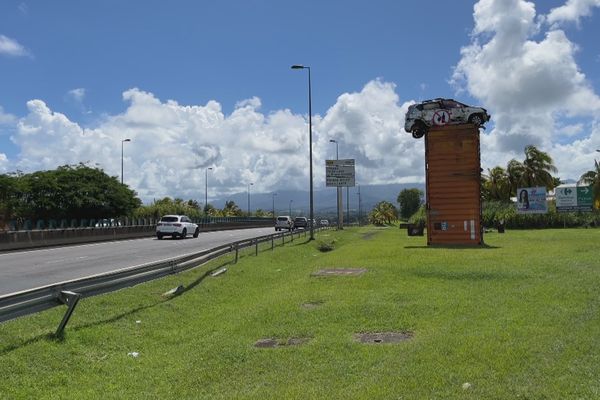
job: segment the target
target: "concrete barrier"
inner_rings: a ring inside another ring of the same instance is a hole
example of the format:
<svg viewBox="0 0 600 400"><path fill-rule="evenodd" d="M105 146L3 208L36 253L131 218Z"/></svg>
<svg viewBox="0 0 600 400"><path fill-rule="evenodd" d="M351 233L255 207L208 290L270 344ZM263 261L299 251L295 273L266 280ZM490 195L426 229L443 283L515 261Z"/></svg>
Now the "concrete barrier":
<svg viewBox="0 0 600 400"><path fill-rule="evenodd" d="M54 229L42 230L14 231L0 231L0 251L25 249L106 241L129 239L155 236L155 225L145 225L143 226L105 227L83 228ZM201 232L236 229L244 229L273 226L271 221L246 223L238 222L207 224L200 227Z"/></svg>

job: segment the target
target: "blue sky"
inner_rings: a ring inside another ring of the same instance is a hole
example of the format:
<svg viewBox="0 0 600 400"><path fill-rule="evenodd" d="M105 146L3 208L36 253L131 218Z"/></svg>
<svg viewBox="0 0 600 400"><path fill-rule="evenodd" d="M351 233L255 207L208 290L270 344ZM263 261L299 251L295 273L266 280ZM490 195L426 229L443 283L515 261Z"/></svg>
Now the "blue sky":
<svg viewBox="0 0 600 400"><path fill-rule="evenodd" d="M164 195L203 198L205 168L212 167L210 197L243 191L248 182L255 182L255 190L265 192L306 187L307 175L307 108L305 71L290 71L290 64L301 63L312 67L316 184L323 186L324 160L333 156L335 149L328 139L340 140L340 156L356 158L359 184L422 182L424 178L422 141L415 140L402 129L405 110L412 102L435 97L451 97L488 108L493 117L482 137L482 162L485 169L521 157L524 144L535 144L555 158L561 178L577 178L593 165L594 150L600 147L600 47L599 0L581 0L529 2L519 0L439 1L427 6L421 1L172 1L4 1L0 5L0 171L48 169L68 163L87 162L101 167L114 176L120 174L120 143L127 136L125 164L128 182L145 200Z"/></svg>

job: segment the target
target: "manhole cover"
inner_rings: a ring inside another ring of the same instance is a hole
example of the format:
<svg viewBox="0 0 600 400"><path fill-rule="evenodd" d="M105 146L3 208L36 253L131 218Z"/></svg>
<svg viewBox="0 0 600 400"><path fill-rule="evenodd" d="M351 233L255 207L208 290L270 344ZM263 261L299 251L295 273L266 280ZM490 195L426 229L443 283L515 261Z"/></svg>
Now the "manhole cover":
<svg viewBox="0 0 600 400"><path fill-rule="evenodd" d="M373 343L377 344L384 343L396 343L400 342L405 341L412 338L413 334L410 332L384 332L380 333L361 333L355 334L355 340L364 343Z"/></svg>
<svg viewBox="0 0 600 400"><path fill-rule="evenodd" d="M337 268L335 269L323 269L318 271L311 274L311 276L356 276L361 275L368 270L364 268Z"/></svg>
<svg viewBox="0 0 600 400"><path fill-rule="evenodd" d="M304 344L310 340L310 338L295 338L283 339L267 338L259 339L254 345L255 347L260 348L270 348L290 346L296 346Z"/></svg>

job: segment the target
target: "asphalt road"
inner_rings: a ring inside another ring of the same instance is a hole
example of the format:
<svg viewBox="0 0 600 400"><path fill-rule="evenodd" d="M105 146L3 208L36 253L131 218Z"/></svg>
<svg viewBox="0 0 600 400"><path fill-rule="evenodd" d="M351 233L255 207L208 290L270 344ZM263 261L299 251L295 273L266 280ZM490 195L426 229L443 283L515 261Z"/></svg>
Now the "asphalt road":
<svg viewBox="0 0 600 400"><path fill-rule="evenodd" d="M158 240L154 237L150 238L107 242L15 252L0 253L0 296L29 289L120 269L168 259L203 250L239 240L275 233L273 227L210 232L202 232L197 239L189 237L185 240L169 239Z"/></svg>

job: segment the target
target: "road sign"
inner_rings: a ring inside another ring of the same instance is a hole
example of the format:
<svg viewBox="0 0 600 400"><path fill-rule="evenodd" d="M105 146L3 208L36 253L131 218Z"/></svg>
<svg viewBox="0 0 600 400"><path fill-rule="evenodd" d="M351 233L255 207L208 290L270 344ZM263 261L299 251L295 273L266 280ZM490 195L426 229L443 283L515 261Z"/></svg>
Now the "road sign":
<svg viewBox="0 0 600 400"><path fill-rule="evenodd" d="M355 159L342 159L340 160L326 160L326 187L355 187Z"/></svg>
<svg viewBox="0 0 600 400"><path fill-rule="evenodd" d="M574 212L576 211L587 212L592 210L593 202L593 191L592 186L588 186L562 185L555 189L556 201L556 207L558 212Z"/></svg>

